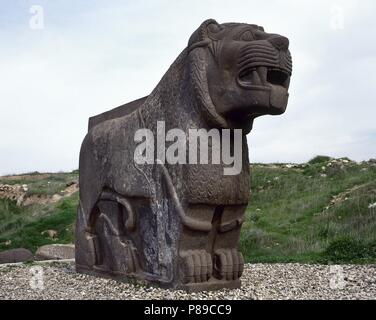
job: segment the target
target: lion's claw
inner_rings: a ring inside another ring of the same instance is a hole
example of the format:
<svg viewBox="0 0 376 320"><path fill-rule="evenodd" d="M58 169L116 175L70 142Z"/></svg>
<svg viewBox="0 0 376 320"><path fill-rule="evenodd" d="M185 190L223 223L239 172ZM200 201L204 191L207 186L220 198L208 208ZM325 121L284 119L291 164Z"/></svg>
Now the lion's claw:
<svg viewBox="0 0 376 320"><path fill-rule="evenodd" d="M206 282L211 277L213 268L211 255L207 251L203 250L188 250L181 254L183 259L184 281L186 283L191 283Z"/></svg>
<svg viewBox="0 0 376 320"><path fill-rule="evenodd" d="M216 251L214 259L214 264L215 276L220 279L229 280L234 280L238 279L242 275L244 267L244 259L241 253L236 249L220 249Z"/></svg>

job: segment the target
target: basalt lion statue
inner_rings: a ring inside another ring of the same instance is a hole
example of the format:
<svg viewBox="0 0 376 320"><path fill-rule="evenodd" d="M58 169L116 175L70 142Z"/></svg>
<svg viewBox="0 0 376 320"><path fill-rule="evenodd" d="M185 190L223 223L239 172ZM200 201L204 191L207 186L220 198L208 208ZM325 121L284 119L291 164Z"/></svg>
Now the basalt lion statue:
<svg viewBox="0 0 376 320"><path fill-rule="evenodd" d="M250 131L255 118L264 115L278 115L284 113L288 99L288 90L292 67L288 38L281 35L266 33L262 27L253 24L233 23L220 24L213 20L207 20L192 34L186 47L171 66L150 95L119 107L89 119L89 130L81 146L79 173L80 198L76 228L76 271L128 281L133 280L170 288L191 291L238 288L243 270L244 260L238 249L239 236L250 194L250 183L247 141L245 137ZM164 123L165 130L178 128L187 134L190 128L205 129L227 129L231 132L241 128L241 171L234 175L223 175L225 163L207 164L176 164L164 163L158 158L154 164L140 164L135 162L135 131L144 128L157 135L157 122Z"/></svg>

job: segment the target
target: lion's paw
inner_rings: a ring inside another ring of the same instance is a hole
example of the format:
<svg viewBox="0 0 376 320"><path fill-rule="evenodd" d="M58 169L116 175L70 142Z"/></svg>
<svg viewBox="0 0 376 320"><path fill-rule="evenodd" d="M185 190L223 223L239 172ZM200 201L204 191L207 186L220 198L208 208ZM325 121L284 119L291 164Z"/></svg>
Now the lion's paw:
<svg viewBox="0 0 376 320"><path fill-rule="evenodd" d="M238 279L242 275L244 267L244 259L241 253L236 249L220 249L215 252L214 261L214 265L215 277L225 280L234 280Z"/></svg>
<svg viewBox="0 0 376 320"><path fill-rule="evenodd" d="M211 255L207 251L203 250L186 250L181 255L183 264L184 282L187 283L191 283L206 282L211 277L213 268Z"/></svg>

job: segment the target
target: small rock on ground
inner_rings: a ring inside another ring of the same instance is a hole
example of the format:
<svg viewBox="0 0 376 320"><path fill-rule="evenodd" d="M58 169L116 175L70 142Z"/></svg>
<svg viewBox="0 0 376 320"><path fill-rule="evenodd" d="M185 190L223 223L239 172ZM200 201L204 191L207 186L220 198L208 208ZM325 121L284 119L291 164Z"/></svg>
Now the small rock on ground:
<svg viewBox="0 0 376 320"><path fill-rule="evenodd" d="M45 245L38 248L36 254L36 259L39 260L44 260L65 259L74 259L75 255L75 248L74 244L53 244L49 245Z"/></svg>
<svg viewBox="0 0 376 320"><path fill-rule="evenodd" d="M17 249L12 249L0 252L0 264L23 262L33 260L33 254L28 250L23 248L19 248Z"/></svg>

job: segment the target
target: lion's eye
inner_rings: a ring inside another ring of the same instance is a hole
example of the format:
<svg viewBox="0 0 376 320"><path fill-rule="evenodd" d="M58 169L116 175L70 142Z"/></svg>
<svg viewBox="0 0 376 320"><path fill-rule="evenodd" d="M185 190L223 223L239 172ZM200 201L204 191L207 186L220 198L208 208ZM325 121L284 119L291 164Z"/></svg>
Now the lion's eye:
<svg viewBox="0 0 376 320"><path fill-rule="evenodd" d="M252 41L254 39L253 36L252 32L248 30L249 31L245 31L240 37L240 40L245 41Z"/></svg>

